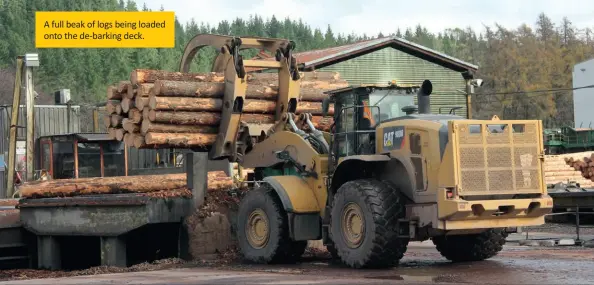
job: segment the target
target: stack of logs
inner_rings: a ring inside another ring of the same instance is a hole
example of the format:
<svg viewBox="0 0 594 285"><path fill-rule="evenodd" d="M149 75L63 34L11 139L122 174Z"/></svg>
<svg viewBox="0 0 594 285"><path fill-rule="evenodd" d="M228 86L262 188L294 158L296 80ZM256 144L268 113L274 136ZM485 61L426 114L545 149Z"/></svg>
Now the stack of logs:
<svg viewBox="0 0 594 285"><path fill-rule="evenodd" d="M156 70L138 69L131 72L130 79L108 87L106 108L107 114L103 120L111 137L135 148L161 148L172 147L181 148L210 146L215 141L221 118L222 99L225 91L224 75L220 73L185 73ZM248 73L247 77L247 87L243 109L242 120L250 124L273 124L276 110L276 101L278 93L278 73ZM325 72L319 73L308 72L302 73L299 102L296 113L312 113L312 120L317 129L328 131L332 123L332 118L322 116L321 102L327 95L323 92L348 86L347 82L340 79L337 73ZM329 117L334 113L332 106L328 113Z"/></svg>
<svg viewBox="0 0 594 285"><path fill-rule="evenodd" d="M572 167L577 171L580 171L583 177L592 181L594 181L594 153L589 157L584 157L584 159L583 160L575 159L571 157L565 158L565 160L566 164Z"/></svg>

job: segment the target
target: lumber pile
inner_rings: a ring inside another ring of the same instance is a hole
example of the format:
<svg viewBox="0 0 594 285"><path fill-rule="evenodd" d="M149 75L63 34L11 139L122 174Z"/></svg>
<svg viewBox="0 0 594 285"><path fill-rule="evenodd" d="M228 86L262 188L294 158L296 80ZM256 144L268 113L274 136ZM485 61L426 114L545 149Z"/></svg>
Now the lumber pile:
<svg viewBox="0 0 594 285"><path fill-rule="evenodd" d="M63 179L29 182L20 187L21 197L27 198L71 197L83 195L106 194L141 193L148 194L160 192L181 193L187 193L186 174L180 174L150 175L128 176L104 177L69 179ZM233 180L222 171L214 171L208 173L208 191L214 191L227 190L233 188Z"/></svg>
<svg viewBox="0 0 594 285"><path fill-rule="evenodd" d="M210 146L215 141L221 118L221 112L225 87L224 77L222 73L184 73L159 70L137 69L131 72L129 80L119 82L108 87L106 109L108 114L104 117L104 123L111 137L135 148L164 148L171 147L182 148ZM242 120L251 124L273 124L276 110L276 101L278 94L278 73L249 73L246 77L247 85ZM319 73L307 72L302 74L300 89L300 100L297 107L297 113L311 113L313 122L316 128L328 131L332 123L332 117L322 117L322 101L326 96L323 92L348 86L346 81L340 79L337 73L327 72ZM329 115L333 114L332 106L329 111Z"/></svg>

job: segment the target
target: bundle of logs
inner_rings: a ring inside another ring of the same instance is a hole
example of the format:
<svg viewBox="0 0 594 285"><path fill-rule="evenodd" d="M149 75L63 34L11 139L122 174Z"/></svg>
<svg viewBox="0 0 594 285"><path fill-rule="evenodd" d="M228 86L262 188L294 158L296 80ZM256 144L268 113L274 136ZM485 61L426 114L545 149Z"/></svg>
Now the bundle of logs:
<svg viewBox="0 0 594 285"><path fill-rule="evenodd" d="M69 197L83 195L112 194L138 193L158 197L174 197L184 196L191 197L191 193L187 188L187 184L186 173L180 174L150 175L105 177L85 178L71 179L63 179L28 182L20 187L21 197L30 198ZM208 173L208 191L218 191L233 189L233 180L222 171L214 171Z"/></svg>
<svg viewBox="0 0 594 285"><path fill-rule="evenodd" d="M583 177L592 181L594 181L594 153L589 157L584 157L583 160L575 159L571 157L569 157L565 158L565 160L566 164L572 167L577 171L580 171Z"/></svg>
<svg viewBox="0 0 594 285"><path fill-rule="evenodd" d="M185 73L156 70L138 69L131 72L130 79L108 87L106 108L107 114L103 120L111 137L136 148L161 148L172 147L181 148L210 146L215 141L221 118L222 100L225 90L224 75L220 73ZM242 120L250 124L273 124L276 110L276 101L278 94L278 73L250 73L246 75L247 87L243 109ZM314 126L318 129L328 131L332 123L332 117L326 117L322 117L322 101L327 95L323 92L348 86L346 81L340 79L337 73L329 72L304 72L302 76L300 87L300 97L296 113L312 113ZM332 106L328 112L329 116L333 114Z"/></svg>

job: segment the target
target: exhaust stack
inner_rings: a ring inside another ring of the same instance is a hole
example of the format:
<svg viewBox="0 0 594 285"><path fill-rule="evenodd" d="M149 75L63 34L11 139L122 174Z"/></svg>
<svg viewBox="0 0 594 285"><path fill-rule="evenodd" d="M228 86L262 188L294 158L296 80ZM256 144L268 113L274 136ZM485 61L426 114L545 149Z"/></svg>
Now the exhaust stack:
<svg viewBox="0 0 594 285"><path fill-rule="evenodd" d="M422 84L420 89L417 94L418 104L418 113L421 114L429 114L431 113L430 106L430 97L429 97L432 92L432 85L431 81L427 80L424 80Z"/></svg>

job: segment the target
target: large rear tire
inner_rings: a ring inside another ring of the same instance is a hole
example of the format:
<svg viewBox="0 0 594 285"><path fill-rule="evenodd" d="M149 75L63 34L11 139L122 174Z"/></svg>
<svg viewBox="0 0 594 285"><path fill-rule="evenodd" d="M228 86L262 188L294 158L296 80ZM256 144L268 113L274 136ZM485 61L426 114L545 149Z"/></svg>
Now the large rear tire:
<svg viewBox="0 0 594 285"><path fill-rule="evenodd" d="M501 229L490 229L479 234L465 235L457 235L433 237L432 240L440 254L449 260L455 262L480 261L494 257L503 249L508 233Z"/></svg>
<svg viewBox="0 0 594 285"><path fill-rule="evenodd" d="M389 184L373 179L364 179L347 182L340 187L334 197L331 213L330 237L334 243L336 253L344 264L353 268L382 268L396 266L407 250L408 239L398 238L397 227L397 220L405 217L405 207L399 192Z"/></svg>
<svg viewBox="0 0 594 285"><path fill-rule="evenodd" d="M244 259L249 262L260 263L292 263L299 259L305 249L307 242L294 242L290 239L286 212L285 212L279 199L274 191L265 185L261 187L250 191L242 199L238 210L237 233L238 241L241 253Z"/></svg>

